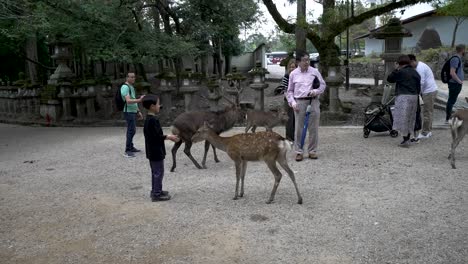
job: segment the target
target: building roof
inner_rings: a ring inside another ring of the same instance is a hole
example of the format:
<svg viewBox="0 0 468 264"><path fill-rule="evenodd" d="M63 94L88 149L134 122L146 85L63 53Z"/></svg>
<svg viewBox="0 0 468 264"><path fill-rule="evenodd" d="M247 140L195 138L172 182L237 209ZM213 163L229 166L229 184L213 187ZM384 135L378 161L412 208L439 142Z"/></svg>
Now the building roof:
<svg viewBox="0 0 468 264"><path fill-rule="evenodd" d="M422 18L423 18L435 15L436 14L436 10L435 9L424 13L422 13L417 15L406 19L401 21L401 23L402 25L416 21ZM371 34L371 33L379 30L385 26L386 25L384 25L371 30L370 31L370 32L360 36L359 36L353 39L356 40L369 37Z"/></svg>

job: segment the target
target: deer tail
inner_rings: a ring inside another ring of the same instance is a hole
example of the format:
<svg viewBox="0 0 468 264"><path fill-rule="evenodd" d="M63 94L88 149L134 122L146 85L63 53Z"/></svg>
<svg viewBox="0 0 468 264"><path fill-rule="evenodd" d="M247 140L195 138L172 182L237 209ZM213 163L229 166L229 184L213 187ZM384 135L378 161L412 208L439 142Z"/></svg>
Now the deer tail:
<svg viewBox="0 0 468 264"><path fill-rule="evenodd" d="M180 132L178 128L174 126L171 127L172 134L176 135L180 135Z"/></svg>
<svg viewBox="0 0 468 264"><path fill-rule="evenodd" d="M288 140L284 139L281 139L278 143L278 147L282 150L284 150L286 152L292 149L291 144L292 146L292 142Z"/></svg>

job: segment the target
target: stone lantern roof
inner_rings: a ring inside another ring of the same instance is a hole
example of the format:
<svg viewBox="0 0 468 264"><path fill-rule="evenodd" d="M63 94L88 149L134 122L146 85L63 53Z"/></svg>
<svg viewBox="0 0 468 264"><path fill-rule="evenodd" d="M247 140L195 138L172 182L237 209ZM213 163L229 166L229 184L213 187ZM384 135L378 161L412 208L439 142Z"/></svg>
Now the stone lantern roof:
<svg viewBox="0 0 468 264"><path fill-rule="evenodd" d="M402 22L397 18L393 18L389 20L388 24L387 24L376 30L370 33L369 37L372 38L379 39L396 38L411 37L412 33L407 29L402 26Z"/></svg>

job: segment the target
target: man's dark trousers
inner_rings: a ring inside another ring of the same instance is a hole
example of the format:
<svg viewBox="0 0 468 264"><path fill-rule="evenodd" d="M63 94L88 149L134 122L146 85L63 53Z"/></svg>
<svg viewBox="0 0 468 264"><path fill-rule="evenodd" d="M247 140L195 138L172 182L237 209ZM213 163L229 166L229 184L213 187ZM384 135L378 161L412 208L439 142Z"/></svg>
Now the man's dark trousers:
<svg viewBox="0 0 468 264"><path fill-rule="evenodd" d="M462 86L461 84L452 82L448 82L448 87L449 93L446 108L446 120L450 120L449 119L451 116L453 107L457 100L459 93L461 92Z"/></svg>
<svg viewBox="0 0 468 264"><path fill-rule="evenodd" d="M124 112L124 114L127 124L126 142L126 146L125 151L130 151L134 149L133 140L133 138L136 132L136 113Z"/></svg>

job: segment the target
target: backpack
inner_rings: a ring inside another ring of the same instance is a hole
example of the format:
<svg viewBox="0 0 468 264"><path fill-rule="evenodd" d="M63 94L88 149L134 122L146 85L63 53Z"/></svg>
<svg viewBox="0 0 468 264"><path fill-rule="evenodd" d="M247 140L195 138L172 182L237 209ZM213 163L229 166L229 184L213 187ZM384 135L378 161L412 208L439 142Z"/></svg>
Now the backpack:
<svg viewBox="0 0 468 264"><path fill-rule="evenodd" d="M453 78L451 77L450 72L450 67L451 69L450 62L451 60L456 57L459 61L458 68L457 66L456 73L461 65L461 61L459 57L457 56L453 56L445 62L442 68L441 73L441 81L444 83L448 83L449 80Z"/></svg>
<svg viewBox="0 0 468 264"><path fill-rule="evenodd" d="M121 91L121 86L126 85L125 83L121 85L116 89L115 97L114 95L115 103L117 111L123 111L126 106L126 101L122 98ZM131 96L131 89L129 89L130 94Z"/></svg>

